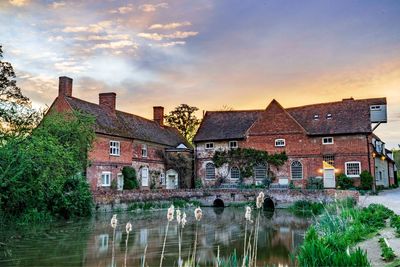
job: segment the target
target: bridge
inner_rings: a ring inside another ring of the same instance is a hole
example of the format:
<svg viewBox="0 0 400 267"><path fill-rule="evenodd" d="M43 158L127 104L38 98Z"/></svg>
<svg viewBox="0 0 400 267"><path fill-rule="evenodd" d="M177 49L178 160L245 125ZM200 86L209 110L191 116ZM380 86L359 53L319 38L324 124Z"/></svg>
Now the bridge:
<svg viewBox="0 0 400 267"><path fill-rule="evenodd" d="M133 190L117 191L113 190L105 191L97 191L93 193L97 211L110 211L115 208L127 209L130 203L137 202L168 201L175 199L182 199L200 202L202 206L228 207L237 203L246 203L255 201L256 197L260 192L264 192L265 196L264 205L264 209L286 208L296 201L303 200L327 203L332 202L336 199L340 200L350 197L358 201L359 195L358 191L327 189L319 190L295 189L208 189L186 189L147 191Z"/></svg>

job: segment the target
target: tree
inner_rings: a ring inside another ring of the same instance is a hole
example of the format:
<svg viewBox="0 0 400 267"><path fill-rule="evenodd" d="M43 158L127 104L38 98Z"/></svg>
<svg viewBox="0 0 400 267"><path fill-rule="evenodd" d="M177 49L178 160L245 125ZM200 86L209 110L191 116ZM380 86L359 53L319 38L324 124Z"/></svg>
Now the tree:
<svg viewBox="0 0 400 267"><path fill-rule="evenodd" d="M186 104L181 104L172 111L167 115L165 117L166 121L169 126L174 127L185 137L185 139L191 142L200 123L200 121L194 114L198 109L197 107L193 107Z"/></svg>
<svg viewBox="0 0 400 267"><path fill-rule="evenodd" d="M42 116L42 113L37 111L32 108L29 98L23 95L20 88L16 84L16 76L11 63L3 61L3 52L1 44L0 47L0 141L10 135L20 134L24 134L34 128L40 120Z"/></svg>

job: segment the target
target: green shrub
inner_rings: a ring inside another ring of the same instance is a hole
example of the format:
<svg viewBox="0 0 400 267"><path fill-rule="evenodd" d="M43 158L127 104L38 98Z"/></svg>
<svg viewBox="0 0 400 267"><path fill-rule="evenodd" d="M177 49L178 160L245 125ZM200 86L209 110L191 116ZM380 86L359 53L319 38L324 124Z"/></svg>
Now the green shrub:
<svg viewBox="0 0 400 267"><path fill-rule="evenodd" d="M388 246L384 238L380 238L379 241L379 242L381 249L382 252L381 255L385 261L392 261L396 256L392 248Z"/></svg>
<svg viewBox="0 0 400 267"><path fill-rule="evenodd" d="M322 178L310 177L309 177L307 181L307 183L306 188L309 189L322 189L324 188L323 183L323 182Z"/></svg>
<svg viewBox="0 0 400 267"><path fill-rule="evenodd" d="M354 181L350 178L348 177L344 174L340 174L337 178L337 187L345 190L353 187Z"/></svg>
<svg viewBox="0 0 400 267"><path fill-rule="evenodd" d="M396 232L399 237L400 235L400 216L395 214L393 214L390 221L390 226L396 229Z"/></svg>
<svg viewBox="0 0 400 267"><path fill-rule="evenodd" d="M135 169L131 167L127 166L125 167L123 167L122 172L124 179L124 184L123 189L130 190L139 188L139 184L137 178Z"/></svg>
<svg viewBox="0 0 400 267"><path fill-rule="evenodd" d="M369 172L365 170L366 171L362 171L362 173L360 175L360 188L365 190L369 190L372 189L373 177Z"/></svg>
<svg viewBox="0 0 400 267"><path fill-rule="evenodd" d="M203 188L203 184L201 179L200 178L196 178L198 179L195 179L195 188L197 188L198 189Z"/></svg>
<svg viewBox="0 0 400 267"><path fill-rule="evenodd" d="M304 200L299 200L301 201L296 201L290 208L291 211L298 215L316 215L321 214L322 210L323 212L324 207L322 203L313 202Z"/></svg>

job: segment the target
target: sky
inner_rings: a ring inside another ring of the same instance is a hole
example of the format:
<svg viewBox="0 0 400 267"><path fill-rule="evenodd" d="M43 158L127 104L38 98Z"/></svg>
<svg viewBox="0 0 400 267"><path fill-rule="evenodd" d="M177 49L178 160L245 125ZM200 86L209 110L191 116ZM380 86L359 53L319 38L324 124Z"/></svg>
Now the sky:
<svg viewBox="0 0 400 267"><path fill-rule="evenodd" d="M203 110L240 109L264 109L273 98L286 107L339 100L350 97L359 98L388 97L388 123L380 125L375 132L386 142L388 148L398 147L400 138L400 0L306 0L302 1L274 0L148 0L140 1L94 0L78 1L0 0L0 42L3 46L5 60L11 62L17 74L17 83L37 108L49 106L58 94L58 76L67 76L74 79L73 95L91 102L98 103L98 92L113 92L117 93L117 109L152 118L152 106L164 106L167 113L182 102L198 107L200 118Z"/></svg>

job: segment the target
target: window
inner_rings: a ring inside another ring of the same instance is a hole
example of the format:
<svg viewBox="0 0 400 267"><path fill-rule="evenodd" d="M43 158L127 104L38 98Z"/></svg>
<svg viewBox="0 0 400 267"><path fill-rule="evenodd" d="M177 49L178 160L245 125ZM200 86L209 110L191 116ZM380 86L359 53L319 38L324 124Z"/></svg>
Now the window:
<svg viewBox="0 0 400 267"><path fill-rule="evenodd" d="M323 161L324 161L329 164L333 166L334 166L334 164L335 156L333 155L323 155Z"/></svg>
<svg viewBox="0 0 400 267"><path fill-rule="evenodd" d="M206 166L206 179L215 179L215 167L213 163L207 163Z"/></svg>
<svg viewBox="0 0 400 267"><path fill-rule="evenodd" d="M328 144L333 144L334 142L333 137L323 137L322 140L322 144L325 144L323 145Z"/></svg>
<svg viewBox="0 0 400 267"><path fill-rule="evenodd" d="M238 167L232 167L230 171L231 175L230 174L231 178L232 179L240 179L240 171Z"/></svg>
<svg viewBox="0 0 400 267"><path fill-rule="evenodd" d="M149 171L148 167L142 167L141 172L142 187L143 186L149 186L149 178L148 180L149 175Z"/></svg>
<svg viewBox="0 0 400 267"><path fill-rule="evenodd" d="M111 184L111 172L102 172L101 177L101 186L110 186Z"/></svg>
<svg viewBox="0 0 400 267"><path fill-rule="evenodd" d="M213 149L214 147L214 143L206 143L205 145L205 149Z"/></svg>
<svg viewBox="0 0 400 267"><path fill-rule="evenodd" d="M327 119L332 119L332 114L330 113L329 112L326 116Z"/></svg>
<svg viewBox="0 0 400 267"><path fill-rule="evenodd" d="M319 119L319 115L317 114L316 113L313 117L314 120L318 120Z"/></svg>
<svg viewBox="0 0 400 267"><path fill-rule="evenodd" d="M361 172L361 164L362 163L354 161L356 162L346 162L345 165L345 172L348 177L359 177L359 176Z"/></svg>
<svg viewBox="0 0 400 267"><path fill-rule="evenodd" d="M381 106L379 105L373 105L375 106L370 106L370 110L374 110L378 111L381 110Z"/></svg>
<svg viewBox="0 0 400 267"><path fill-rule="evenodd" d="M294 179L302 179L303 177L303 168L301 162L297 161L293 161L291 164L291 178Z"/></svg>
<svg viewBox="0 0 400 267"><path fill-rule="evenodd" d="M275 139L275 147L284 147L285 145L285 139Z"/></svg>
<svg viewBox="0 0 400 267"><path fill-rule="evenodd" d="M238 148L238 142L236 141L229 141L229 148L232 149Z"/></svg>
<svg viewBox="0 0 400 267"><path fill-rule="evenodd" d="M141 154L143 158L144 158L148 156L147 145L145 144L142 145Z"/></svg>
<svg viewBox="0 0 400 267"><path fill-rule="evenodd" d="M256 180L263 180L268 177L267 176L266 173L267 173L267 169L266 166L262 165L259 165L255 167L254 171L254 175Z"/></svg>
<svg viewBox="0 0 400 267"><path fill-rule="evenodd" d="M164 173L160 173L160 178L159 176L160 180L160 185L166 184L165 183L165 174Z"/></svg>
<svg viewBox="0 0 400 267"><path fill-rule="evenodd" d="M98 236L99 244L99 252L104 252L108 250L109 236L108 234L102 234Z"/></svg>
<svg viewBox="0 0 400 267"><path fill-rule="evenodd" d="M120 154L120 142L118 141L110 141L110 155L117 156L121 155Z"/></svg>

